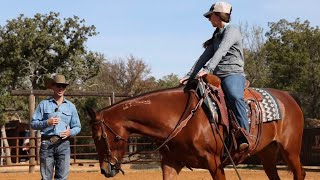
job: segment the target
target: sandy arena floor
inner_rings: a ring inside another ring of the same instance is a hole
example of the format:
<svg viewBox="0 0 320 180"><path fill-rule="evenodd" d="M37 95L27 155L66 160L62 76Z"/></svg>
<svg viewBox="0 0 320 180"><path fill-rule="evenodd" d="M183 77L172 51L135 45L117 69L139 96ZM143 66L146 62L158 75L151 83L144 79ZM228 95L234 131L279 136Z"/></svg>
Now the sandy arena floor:
<svg viewBox="0 0 320 180"><path fill-rule="evenodd" d="M112 178L108 178L111 180L162 180L162 176L161 171L159 168L144 170L140 170L124 167L125 175L119 174ZM36 172L29 174L28 171L28 167L22 167L18 168L14 167L7 167L9 168L2 167L0 170L0 180L37 180L41 179L39 172L39 167L36 167ZM107 178L100 174L98 166L91 167L83 166L72 165L70 168L69 180L106 180ZM202 170L197 170L191 171L188 169L183 169L178 178L180 180L210 180L212 179L208 171ZM263 170L253 170L245 168L238 169L240 175L243 180L266 180L268 179ZM317 167L316 169L307 170L306 180L319 180L320 176L320 171ZM229 168L225 170L227 180L238 180L237 174L234 169ZM279 170L279 175L282 180L293 180L292 174L285 170Z"/></svg>

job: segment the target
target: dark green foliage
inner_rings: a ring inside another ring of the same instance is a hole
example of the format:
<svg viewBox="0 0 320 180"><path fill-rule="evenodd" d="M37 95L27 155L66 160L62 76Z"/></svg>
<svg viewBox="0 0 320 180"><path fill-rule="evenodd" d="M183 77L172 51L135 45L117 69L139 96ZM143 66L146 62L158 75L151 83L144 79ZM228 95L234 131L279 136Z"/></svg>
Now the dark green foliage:
<svg viewBox="0 0 320 180"><path fill-rule="evenodd" d="M168 75L163 77L163 78L158 80L157 85L159 89L163 89L175 87L179 85L179 78L175 73L174 75L173 73Z"/></svg>
<svg viewBox="0 0 320 180"><path fill-rule="evenodd" d="M99 73L99 64L104 60L103 56L86 50L85 43L88 38L97 34L94 26L86 26L84 20L81 20L76 16L62 20L59 17L59 13L55 13L51 12L50 14L37 14L31 18L20 15L17 19L8 20L6 26L0 26L0 93L1 97L0 102L0 110L10 107L17 109L26 110L28 107L27 98L21 97L14 97L8 95L11 90L24 89L22 90L44 89L44 79L54 73L61 73L65 75L72 85L75 82L83 82ZM29 120L28 113L23 117L23 120Z"/></svg>
<svg viewBox="0 0 320 180"><path fill-rule="evenodd" d="M298 100L304 112L305 117L314 118L320 118L320 34L319 27L311 27L308 21L302 22L297 18L293 23L283 19L275 23L269 23L270 30L266 34L266 41L261 41L262 30L259 28L253 28L253 31L249 33L251 35L245 35L245 38L254 37L247 42L245 53L245 58L246 64L245 68L248 79L254 87L270 87L290 91Z"/></svg>
<svg viewBox="0 0 320 180"><path fill-rule="evenodd" d="M17 19L8 20L6 25L0 27L0 80L1 89L5 91L15 89L44 89L43 79L47 76L53 73L64 73L71 82L79 79L84 81L96 75L99 67L99 63L103 58L102 56L92 52L88 52L84 44L88 38L97 34L94 26L88 26L84 25L85 21L79 19L76 15L72 18L67 18L62 21L59 17L59 13L52 13L43 15L37 14L32 18L25 17L24 15L20 15Z"/></svg>
<svg viewBox="0 0 320 180"><path fill-rule="evenodd" d="M267 34L268 39L263 49L265 51L266 59L269 71L268 77L270 81L269 81L268 85L272 87L295 92L298 96L306 116L313 118L319 118L320 116L320 58L320 32L318 27L311 27L309 21L302 22L298 19L292 23L285 20L281 20L276 23L270 23L269 25L271 29Z"/></svg>

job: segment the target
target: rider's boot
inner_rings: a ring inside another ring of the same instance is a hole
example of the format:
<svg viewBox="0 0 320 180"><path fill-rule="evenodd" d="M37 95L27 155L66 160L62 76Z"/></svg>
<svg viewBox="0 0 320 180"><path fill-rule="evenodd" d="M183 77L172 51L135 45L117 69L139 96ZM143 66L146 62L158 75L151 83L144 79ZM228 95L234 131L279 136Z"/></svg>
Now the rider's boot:
<svg viewBox="0 0 320 180"><path fill-rule="evenodd" d="M240 153L241 152L246 151L249 147L249 142L247 141L250 141L246 138L250 138L250 137L247 131L246 131L242 128L240 128L239 131L240 131L238 135L238 141L237 139L238 143L237 141L238 145L238 149Z"/></svg>

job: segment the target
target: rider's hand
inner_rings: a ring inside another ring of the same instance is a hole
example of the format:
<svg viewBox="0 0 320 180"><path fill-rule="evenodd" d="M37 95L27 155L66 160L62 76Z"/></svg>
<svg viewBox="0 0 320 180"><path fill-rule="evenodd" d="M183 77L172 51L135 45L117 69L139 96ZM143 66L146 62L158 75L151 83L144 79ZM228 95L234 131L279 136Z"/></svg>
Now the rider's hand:
<svg viewBox="0 0 320 180"><path fill-rule="evenodd" d="M204 76L205 75L209 73L206 71L200 71L197 76L200 77Z"/></svg>
<svg viewBox="0 0 320 180"><path fill-rule="evenodd" d="M186 76L181 79L179 81L180 84L184 84L184 85L188 82L189 76Z"/></svg>

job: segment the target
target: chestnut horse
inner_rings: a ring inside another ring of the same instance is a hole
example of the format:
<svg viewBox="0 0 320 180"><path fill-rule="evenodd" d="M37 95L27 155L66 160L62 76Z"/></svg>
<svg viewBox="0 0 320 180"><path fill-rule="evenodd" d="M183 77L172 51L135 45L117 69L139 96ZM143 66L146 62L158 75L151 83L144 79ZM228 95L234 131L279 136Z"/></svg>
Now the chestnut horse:
<svg viewBox="0 0 320 180"><path fill-rule="evenodd" d="M225 175L221 161L223 146L223 141L218 133L223 134L224 129L222 125L212 126L209 121L202 107L195 109L200 99L191 91L185 91L184 86L175 88L151 92L146 94L124 100L114 105L100 110L96 112L88 107L88 112L91 118L92 134L95 143L99 158L101 173L107 177L114 177L121 169L121 163L127 149L129 134L136 133L150 137L161 143L166 142L160 149L162 174L164 180L175 179L183 167L208 169L213 179L224 180ZM294 99L286 92L274 89L268 89L266 90L276 98L282 113L282 119L263 124L261 135L262 139L256 148L256 152L260 158L266 173L269 179L281 179L278 175L276 165L278 152L280 151L294 175L294 179L304 179L305 173L300 162L300 149L302 141L304 122L302 111ZM187 123L176 135L172 136L172 132L178 125L177 123L189 117ZM173 137L170 141L166 141L169 136Z"/></svg>

